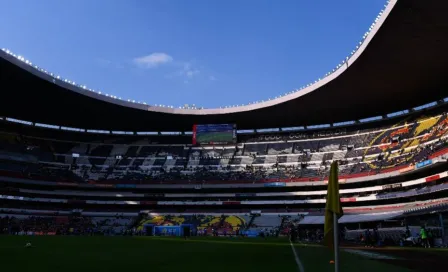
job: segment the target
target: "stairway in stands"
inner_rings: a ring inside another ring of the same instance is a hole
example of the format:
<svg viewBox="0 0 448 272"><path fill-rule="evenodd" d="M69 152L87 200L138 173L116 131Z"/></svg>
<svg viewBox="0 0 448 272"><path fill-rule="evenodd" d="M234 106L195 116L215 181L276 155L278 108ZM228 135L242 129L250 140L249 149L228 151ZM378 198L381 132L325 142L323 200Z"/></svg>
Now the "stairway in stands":
<svg viewBox="0 0 448 272"><path fill-rule="evenodd" d="M246 226L245 230L248 230L250 228L254 221L257 216L258 215L253 214L255 215L252 215L250 220Z"/></svg>
<svg viewBox="0 0 448 272"><path fill-rule="evenodd" d="M140 214L136 217L135 217L133 222L132 222L128 228L130 230L134 229L132 228L137 228L144 218L144 217L143 213L138 213Z"/></svg>
<svg viewBox="0 0 448 272"><path fill-rule="evenodd" d="M289 222L288 218L286 216L282 216L282 218L281 223L279 228L279 232L282 233L285 228L286 227L288 222Z"/></svg>

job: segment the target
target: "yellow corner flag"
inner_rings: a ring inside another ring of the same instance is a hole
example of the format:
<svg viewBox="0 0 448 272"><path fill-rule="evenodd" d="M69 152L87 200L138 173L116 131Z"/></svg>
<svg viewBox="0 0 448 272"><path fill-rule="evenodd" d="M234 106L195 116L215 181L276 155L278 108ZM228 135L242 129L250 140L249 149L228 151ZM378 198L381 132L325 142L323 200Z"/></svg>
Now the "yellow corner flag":
<svg viewBox="0 0 448 272"><path fill-rule="evenodd" d="M342 207L340 201L339 193L338 170L338 164L335 160L331 165L330 174L328 184L325 212L324 240L324 243L330 247L330 248L334 247L334 218L335 214L339 219L343 214Z"/></svg>

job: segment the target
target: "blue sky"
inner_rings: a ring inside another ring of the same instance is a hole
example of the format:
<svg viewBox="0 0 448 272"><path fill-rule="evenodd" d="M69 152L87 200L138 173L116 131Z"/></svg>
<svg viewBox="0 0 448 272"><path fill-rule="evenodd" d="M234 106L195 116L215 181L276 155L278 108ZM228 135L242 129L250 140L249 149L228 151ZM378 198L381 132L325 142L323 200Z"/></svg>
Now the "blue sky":
<svg viewBox="0 0 448 272"><path fill-rule="evenodd" d="M298 88L321 77L342 61L355 47L385 4L384 0L206 0L0 0L0 48L7 48L49 71L96 90L127 99L133 99L151 104L181 106L185 104L194 104L208 108L248 103L277 96Z"/></svg>

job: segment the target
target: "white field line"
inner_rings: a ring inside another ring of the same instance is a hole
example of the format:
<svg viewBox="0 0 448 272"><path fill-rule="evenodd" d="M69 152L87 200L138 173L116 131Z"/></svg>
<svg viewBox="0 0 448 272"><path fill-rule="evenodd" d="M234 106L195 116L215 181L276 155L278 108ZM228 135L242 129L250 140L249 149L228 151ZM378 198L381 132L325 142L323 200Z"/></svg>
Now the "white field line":
<svg viewBox="0 0 448 272"><path fill-rule="evenodd" d="M299 272L305 272L303 265L300 259L297 254L296 250L291 240L290 239L290 244L293 252L294 258L295 256L295 261L297 265L298 269Z"/></svg>

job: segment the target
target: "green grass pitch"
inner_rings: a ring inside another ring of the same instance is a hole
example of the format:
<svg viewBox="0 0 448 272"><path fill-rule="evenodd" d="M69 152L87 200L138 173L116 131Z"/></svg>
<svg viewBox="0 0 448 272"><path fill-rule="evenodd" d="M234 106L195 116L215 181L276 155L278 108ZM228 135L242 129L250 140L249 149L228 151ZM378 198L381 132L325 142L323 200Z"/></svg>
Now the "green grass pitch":
<svg viewBox="0 0 448 272"><path fill-rule="evenodd" d="M231 132L209 132L211 133L198 134L196 140L199 143L218 142L232 142L233 140L233 133Z"/></svg>
<svg viewBox="0 0 448 272"><path fill-rule="evenodd" d="M106 271L110 272L117 271L186 271L235 272L242 271L246 272L255 271L259 272L298 271L293 252L288 240L283 238L262 239L254 238L228 238L194 237L188 240L180 238L145 237L113 237L61 236L0 236L0 263L1 271L68 272ZM320 271L334 271L334 267L329 262L331 254L327 248L314 246L295 245L296 250L305 270L309 272ZM347 272L362 271L401 272L410 271L405 269L345 252L341 252L341 271ZM28 249L24 247L27 242L31 242L33 247Z"/></svg>

